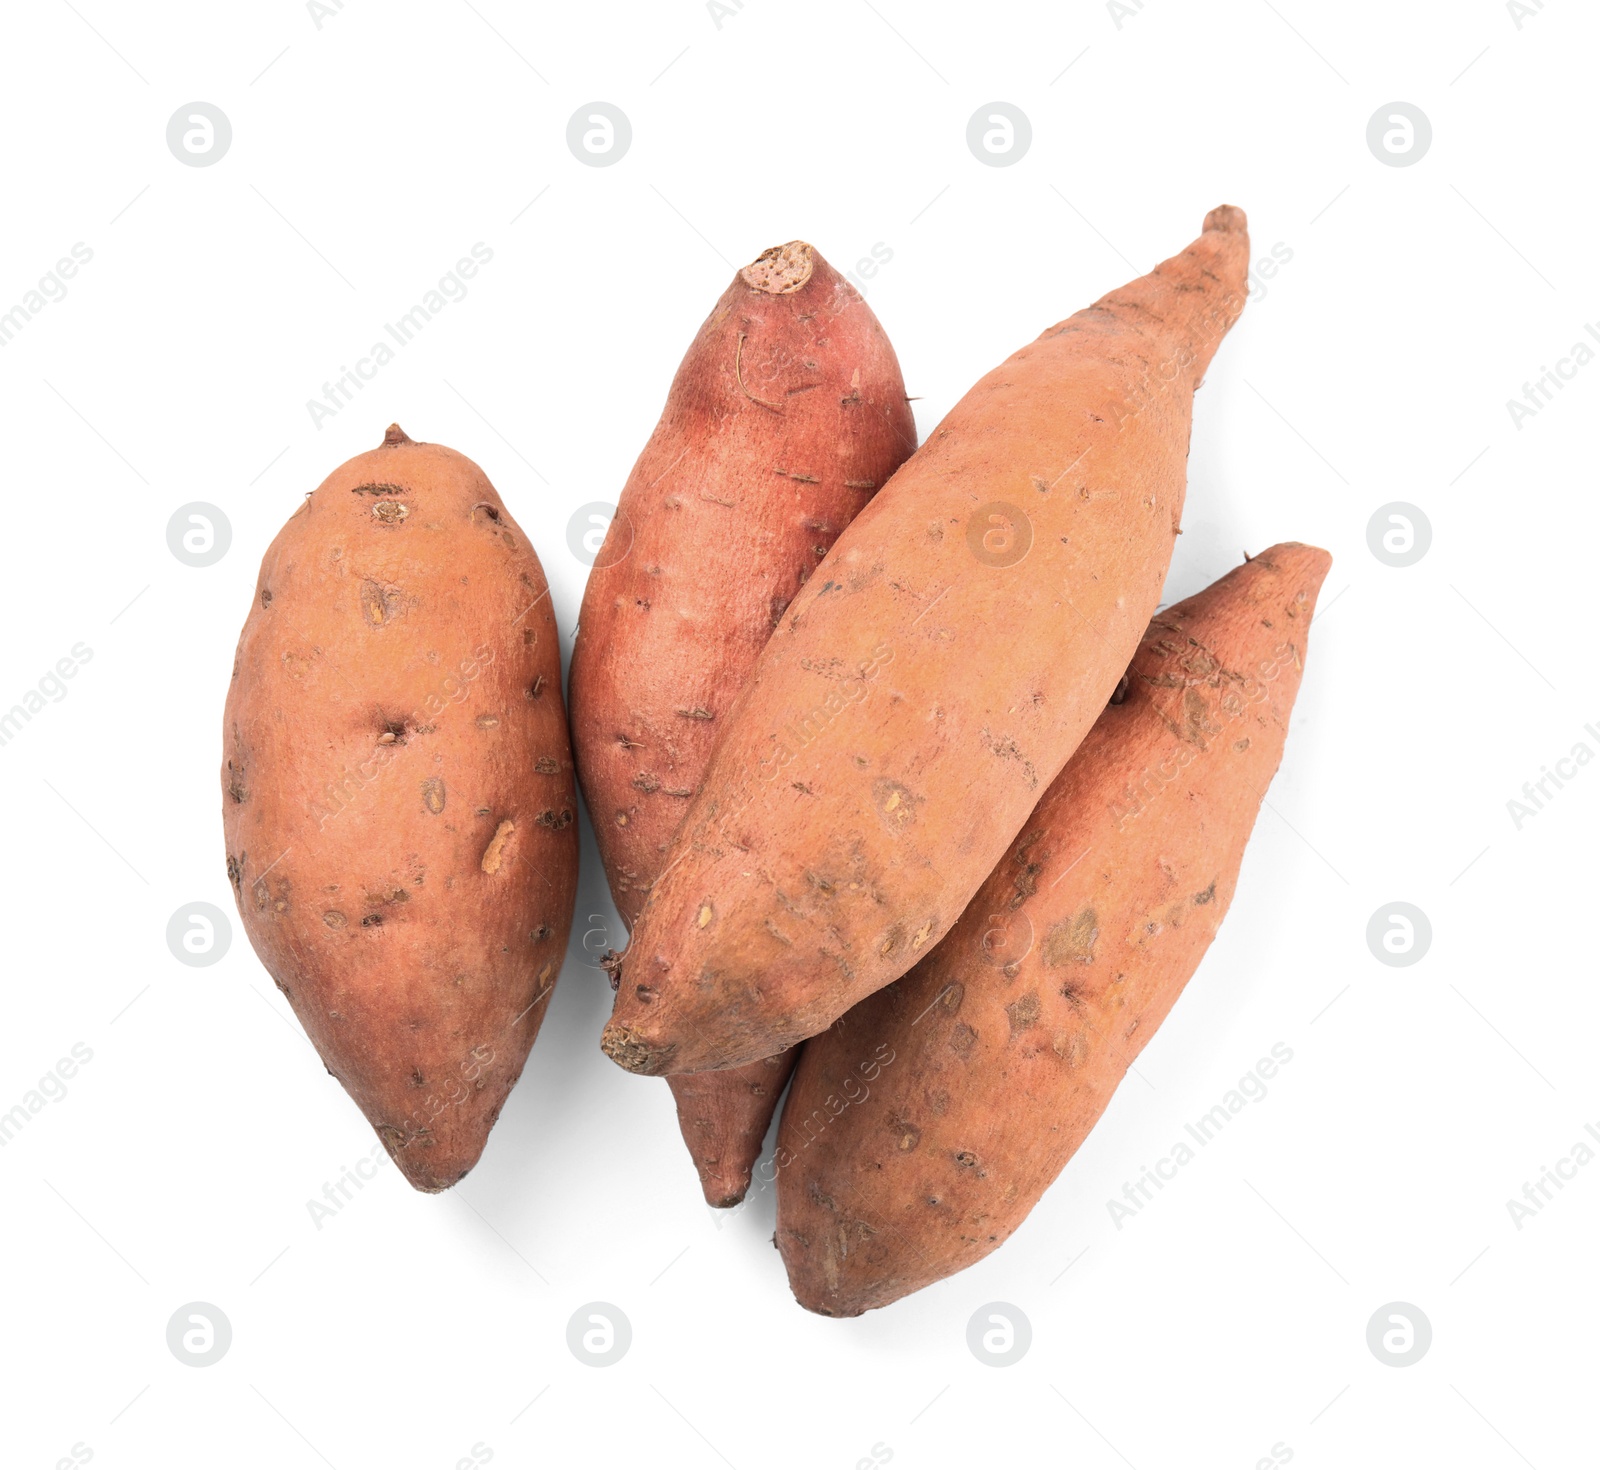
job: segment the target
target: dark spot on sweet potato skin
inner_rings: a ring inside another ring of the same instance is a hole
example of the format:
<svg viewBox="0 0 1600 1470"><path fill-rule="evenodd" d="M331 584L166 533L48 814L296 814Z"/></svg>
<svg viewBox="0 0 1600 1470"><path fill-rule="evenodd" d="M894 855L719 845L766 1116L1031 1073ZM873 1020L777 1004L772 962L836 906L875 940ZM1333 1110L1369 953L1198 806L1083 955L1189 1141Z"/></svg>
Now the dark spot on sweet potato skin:
<svg viewBox="0 0 1600 1470"><path fill-rule="evenodd" d="M1051 968L1074 964L1093 964L1094 951L1099 932L1097 914L1091 907L1085 907L1075 914L1059 922L1050 929L1041 948L1041 957L1046 965Z"/></svg>
<svg viewBox="0 0 1600 1470"><path fill-rule="evenodd" d="M397 588L381 584L370 578L363 581L360 587L360 604L365 621L374 629L384 627L402 610L404 598Z"/></svg>
<svg viewBox="0 0 1600 1470"><path fill-rule="evenodd" d="M1035 992L1029 992L1005 1008L1010 1025L1011 1035L1013 1039L1020 1033L1034 1026L1038 1022L1041 1008L1039 995Z"/></svg>

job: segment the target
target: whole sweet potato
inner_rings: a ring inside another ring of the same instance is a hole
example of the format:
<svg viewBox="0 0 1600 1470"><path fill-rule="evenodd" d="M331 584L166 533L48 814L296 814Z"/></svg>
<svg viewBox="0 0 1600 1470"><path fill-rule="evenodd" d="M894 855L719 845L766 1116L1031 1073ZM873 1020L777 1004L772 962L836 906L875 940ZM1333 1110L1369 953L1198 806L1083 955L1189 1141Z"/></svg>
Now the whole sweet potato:
<svg viewBox="0 0 1600 1470"><path fill-rule="evenodd" d="M867 302L810 245L797 241L767 251L738 273L701 328L676 374L662 417L630 476L584 594L568 687L579 775L612 893L625 922L633 925L735 702L773 628L847 523L915 448L915 430L894 351ZM737 1204L794 1060L788 1053L727 1072L671 1079L682 1129L710 1204Z"/></svg>
<svg viewBox="0 0 1600 1470"><path fill-rule="evenodd" d="M981 380L848 528L782 618L725 733L622 959L617 1003L601 1045L624 1068L654 1074L738 1066L813 1034L924 957L954 922L1104 706L1158 602L1182 508L1194 389L1245 299L1248 244L1243 212L1222 206L1186 251L1047 332Z"/></svg>
<svg viewBox="0 0 1600 1470"><path fill-rule="evenodd" d="M431 1192L451 1187L473 1166L534 1041L564 957L579 862L572 767L562 700L558 632L538 557L477 465L444 446L414 443L392 425L381 447L342 464L299 507L267 551L238 649L224 717L223 808L228 870L247 935L330 1070L352 1095L411 1184Z"/></svg>
<svg viewBox="0 0 1600 1470"><path fill-rule="evenodd" d="M798 1302L824 1315L851 1316L895 1300L980 1260L1014 1231L1075 1152L1200 962L1230 904L1246 843L1280 755L1303 668L1307 630L1330 558L1316 547L1278 545L1153 620L1128 672L1125 697L1108 707L943 944L904 978L869 998L804 1046L779 1131L777 1240Z"/></svg>

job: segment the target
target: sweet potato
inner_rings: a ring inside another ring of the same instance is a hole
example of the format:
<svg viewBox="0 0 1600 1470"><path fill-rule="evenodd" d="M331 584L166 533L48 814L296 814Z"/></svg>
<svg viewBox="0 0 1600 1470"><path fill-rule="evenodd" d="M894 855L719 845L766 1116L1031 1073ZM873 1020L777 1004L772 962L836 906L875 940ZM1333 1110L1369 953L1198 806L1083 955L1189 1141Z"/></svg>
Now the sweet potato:
<svg viewBox="0 0 1600 1470"><path fill-rule="evenodd" d="M474 1164L535 1039L565 953L576 889L578 851L572 766L561 694L559 637L539 559L479 467L450 448L414 442L392 425L381 447L341 465L303 502L267 550L241 637L224 717L223 808L228 870L247 935L328 1067L362 1109L408 1181L430 1193L453 1186Z"/></svg>
<svg viewBox="0 0 1600 1470"><path fill-rule="evenodd" d="M619 996L601 1045L617 1063L635 1072L666 1073L741 1065L813 1034L926 955L955 921L1106 703L1157 604L1182 510L1194 388L1245 299L1248 244L1243 212L1224 205L1185 252L1052 329L981 380L847 529L781 620L726 731L621 961Z"/></svg>
<svg viewBox="0 0 1600 1470"><path fill-rule="evenodd" d="M775 625L844 527L915 447L914 426L893 348L865 300L811 246L799 241L769 250L738 273L704 323L677 372L661 419L632 472L584 593L569 685L573 735L581 783L614 899L626 923L633 924L735 701ZM710 1204L731 1206L740 1199L794 1057L786 1056L672 1083L681 1126Z"/></svg>
<svg viewBox="0 0 1600 1470"><path fill-rule="evenodd" d="M779 1130L777 1240L798 1302L823 1315L852 1316L895 1300L978 1261L1010 1236L1070 1159L1194 972L1229 907L1247 840L1280 757L1303 667L1307 630L1330 558L1317 548L1288 543L1274 547L1153 620L1128 672L1125 697L1108 707L950 934L933 954L805 1045Z"/></svg>
<svg viewBox="0 0 1600 1470"><path fill-rule="evenodd" d="M800 1049L796 1047L734 1069L681 1074L668 1077L681 1133L693 1159L706 1203L715 1208L728 1208L740 1203L745 1197L771 1121L798 1059Z"/></svg>

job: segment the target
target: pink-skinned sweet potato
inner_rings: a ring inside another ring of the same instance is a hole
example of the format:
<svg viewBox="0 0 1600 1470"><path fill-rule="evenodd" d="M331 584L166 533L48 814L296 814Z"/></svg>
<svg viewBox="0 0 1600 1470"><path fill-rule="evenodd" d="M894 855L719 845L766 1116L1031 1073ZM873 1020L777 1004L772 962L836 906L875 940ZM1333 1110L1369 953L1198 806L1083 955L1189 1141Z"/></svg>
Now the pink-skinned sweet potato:
<svg viewBox="0 0 1600 1470"><path fill-rule="evenodd" d="M613 897L626 923L634 923L732 709L776 623L850 520L915 448L914 426L894 350L866 301L810 244L794 242L767 251L737 274L695 337L674 379L662 417L630 475L585 591L568 687L579 774ZM794 1060L785 1053L725 1072L670 1079L680 1123L709 1204L737 1204Z"/></svg>

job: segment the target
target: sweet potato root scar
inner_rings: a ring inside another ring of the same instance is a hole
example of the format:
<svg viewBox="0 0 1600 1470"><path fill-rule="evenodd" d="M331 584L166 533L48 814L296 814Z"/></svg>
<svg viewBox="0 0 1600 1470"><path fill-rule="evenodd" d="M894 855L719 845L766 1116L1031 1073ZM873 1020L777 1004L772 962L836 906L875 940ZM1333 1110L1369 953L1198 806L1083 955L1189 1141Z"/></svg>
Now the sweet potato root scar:
<svg viewBox="0 0 1600 1470"><path fill-rule="evenodd" d="M493 874L498 872L502 863L506 846L515 831L515 822L505 818L499 824L481 859L480 866L484 873Z"/></svg>
<svg viewBox="0 0 1600 1470"><path fill-rule="evenodd" d="M811 278L814 268L812 247L805 241L792 241L780 246L770 247L740 272L741 277L752 289L771 294L791 294L801 289Z"/></svg>
<svg viewBox="0 0 1600 1470"><path fill-rule="evenodd" d="M628 1028L609 1022L602 1034L601 1047L604 1053L625 1070L644 1075L663 1075L671 1059L673 1048L656 1049Z"/></svg>

